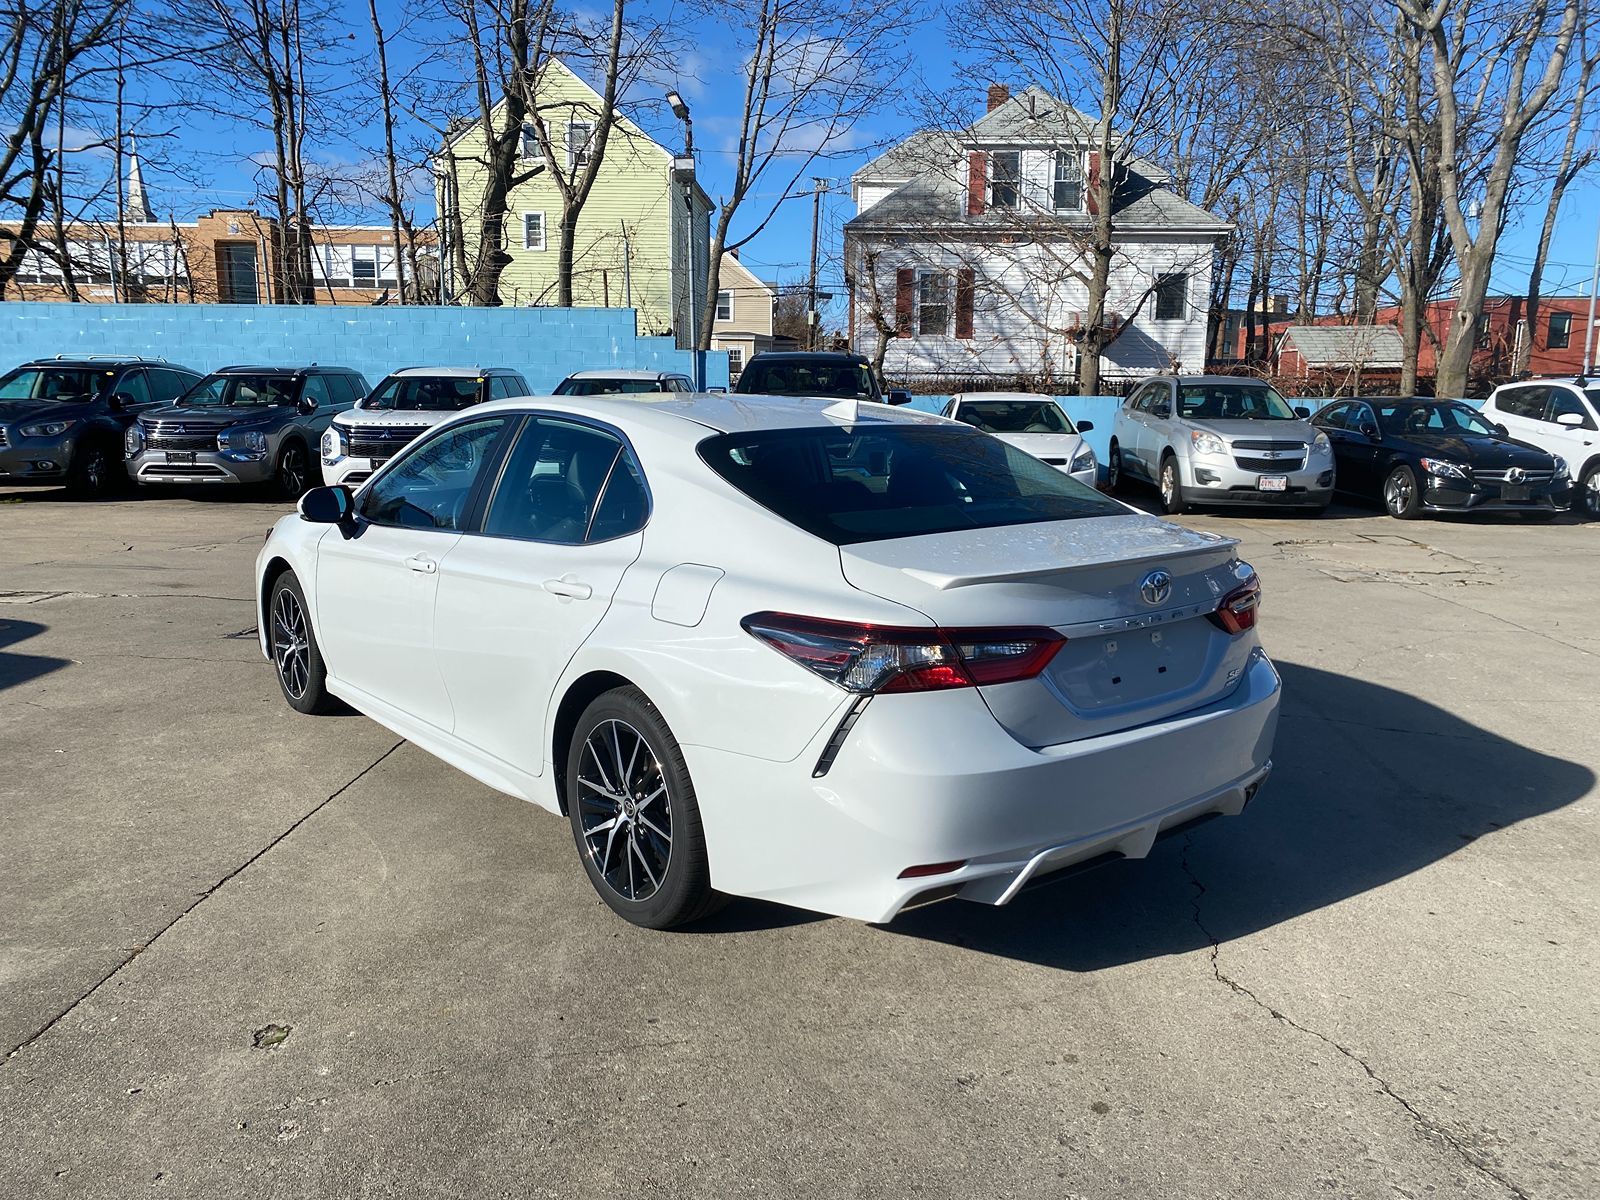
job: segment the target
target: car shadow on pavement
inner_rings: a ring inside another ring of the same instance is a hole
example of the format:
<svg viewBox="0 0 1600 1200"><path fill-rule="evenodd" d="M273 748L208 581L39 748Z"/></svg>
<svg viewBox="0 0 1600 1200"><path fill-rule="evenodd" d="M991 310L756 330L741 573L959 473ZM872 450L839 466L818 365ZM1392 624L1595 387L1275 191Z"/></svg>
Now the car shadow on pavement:
<svg viewBox="0 0 1600 1200"><path fill-rule="evenodd" d="M1241 817L1213 821L1160 842L1147 860L1115 863L1034 891L999 909L954 900L905 914L887 928L892 932L1069 970L1087 971L1206 948L1243 937L1389 883L1436 863L1485 835L1567 805L1589 793L1597 778L1589 768L1517 744L1405 692L1301 665L1280 662L1285 699L1274 752L1275 774Z"/></svg>
<svg viewBox="0 0 1600 1200"><path fill-rule="evenodd" d="M43 633L48 627L35 622L0 618L0 690L21 685L70 665L70 660L46 656L11 653L6 648Z"/></svg>

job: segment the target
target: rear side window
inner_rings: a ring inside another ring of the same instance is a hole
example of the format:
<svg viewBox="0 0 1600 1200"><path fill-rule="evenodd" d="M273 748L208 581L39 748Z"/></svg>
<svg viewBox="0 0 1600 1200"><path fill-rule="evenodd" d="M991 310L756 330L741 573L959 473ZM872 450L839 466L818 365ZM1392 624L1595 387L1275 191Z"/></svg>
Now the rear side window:
<svg viewBox="0 0 1600 1200"><path fill-rule="evenodd" d="M1026 453L976 430L952 426L928 427L861 425L719 435L700 443L701 459L734 487L790 523L838 545L975 529L1123 514L1126 509Z"/></svg>
<svg viewBox="0 0 1600 1200"><path fill-rule="evenodd" d="M1548 387L1524 387L1508 389L1502 392L1495 402L1497 409L1508 415L1532 419L1543 419L1546 397L1549 391Z"/></svg>

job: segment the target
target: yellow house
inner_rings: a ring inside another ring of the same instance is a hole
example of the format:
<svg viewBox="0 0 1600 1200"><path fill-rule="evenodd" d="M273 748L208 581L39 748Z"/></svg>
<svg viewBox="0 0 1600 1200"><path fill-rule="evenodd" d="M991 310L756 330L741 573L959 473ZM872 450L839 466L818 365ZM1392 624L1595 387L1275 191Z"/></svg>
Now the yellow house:
<svg viewBox="0 0 1600 1200"><path fill-rule="evenodd" d="M687 347L708 273L710 200L697 183L683 184L673 178L674 155L618 111L593 188L579 216L574 247L573 302L579 306L631 307L637 310L638 331L644 335L673 335ZM507 263L498 286L503 304L528 306L555 305L558 295L559 224L563 205L557 184L546 171L513 188L508 198ZM568 173L581 172L603 101L599 93L558 59L549 59L541 76L534 107ZM435 165L441 215L458 205L469 264L478 247L487 172L483 164L485 140L481 124L474 121L449 138ZM544 162L531 121L522 132L518 173ZM444 249L446 293L459 298L465 282L457 278L451 246ZM502 119L503 107L495 108L495 120Z"/></svg>
<svg viewBox="0 0 1600 1200"><path fill-rule="evenodd" d="M753 354L774 349L773 321L776 292L772 285L760 279L740 262L736 251L728 251L722 258L711 348L728 352L731 378L736 379Z"/></svg>

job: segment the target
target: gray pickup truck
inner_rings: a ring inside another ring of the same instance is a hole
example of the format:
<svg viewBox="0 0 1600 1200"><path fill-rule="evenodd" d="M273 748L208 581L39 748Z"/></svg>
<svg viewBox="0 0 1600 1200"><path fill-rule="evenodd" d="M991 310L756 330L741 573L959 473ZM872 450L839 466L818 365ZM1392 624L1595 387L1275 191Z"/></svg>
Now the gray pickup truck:
<svg viewBox="0 0 1600 1200"><path fill-rule="evenodd" d="M346 368L313 365L304 367L231 366L210 374L173 405L144 412L126 433L127 474L138 484L268 484L284 499L294 500L321 480L312 473L321 437L336 415L352 408L369 390L362 374Z"/></svg>

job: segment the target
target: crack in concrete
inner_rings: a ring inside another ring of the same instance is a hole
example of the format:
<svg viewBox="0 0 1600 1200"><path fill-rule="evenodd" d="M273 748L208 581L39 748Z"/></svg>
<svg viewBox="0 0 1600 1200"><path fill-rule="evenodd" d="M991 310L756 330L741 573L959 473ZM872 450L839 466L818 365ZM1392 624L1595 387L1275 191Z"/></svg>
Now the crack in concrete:
<svg viewBox="0 0 1600 1200"><path fill-rule="evenodd" d="M1437 1140L1451 1150L1463 1163L1519 1200L1532 1200L1527 1192L1477 1155L1447 1128L1423 1114L1412 1102L1402 1095L1362 1057L1338 1041L1301 1023L1265 1002L1251 989L1224 972L1219 964L1220 942L1205 923L1201 910L1201 900L1208 891L1194 871L1189 859L1193 834L1185 836L1181 857L1181 867L1194 890L1191 905L1194 923L1209 945L1209 964L1214 978L1237 995L1244 998L1275 1020L1298 1032L1319 1040L1358 1066L1383 1093L1403 1109L1422 1133Z"/></svg>
<svg viewBox="0 0 1600 1200"><path fill-rule="evenodd" d="M74 1011L166 933L229 882L262 858L333 801L371 772L405 743L403 739L398 741L336 790L294 821L264 846L199 894L175 916L141 944L128 949L125 957L62 1010L24 1040L11 1048L6 1055L6 1062L12 1061Z"/></svg>

